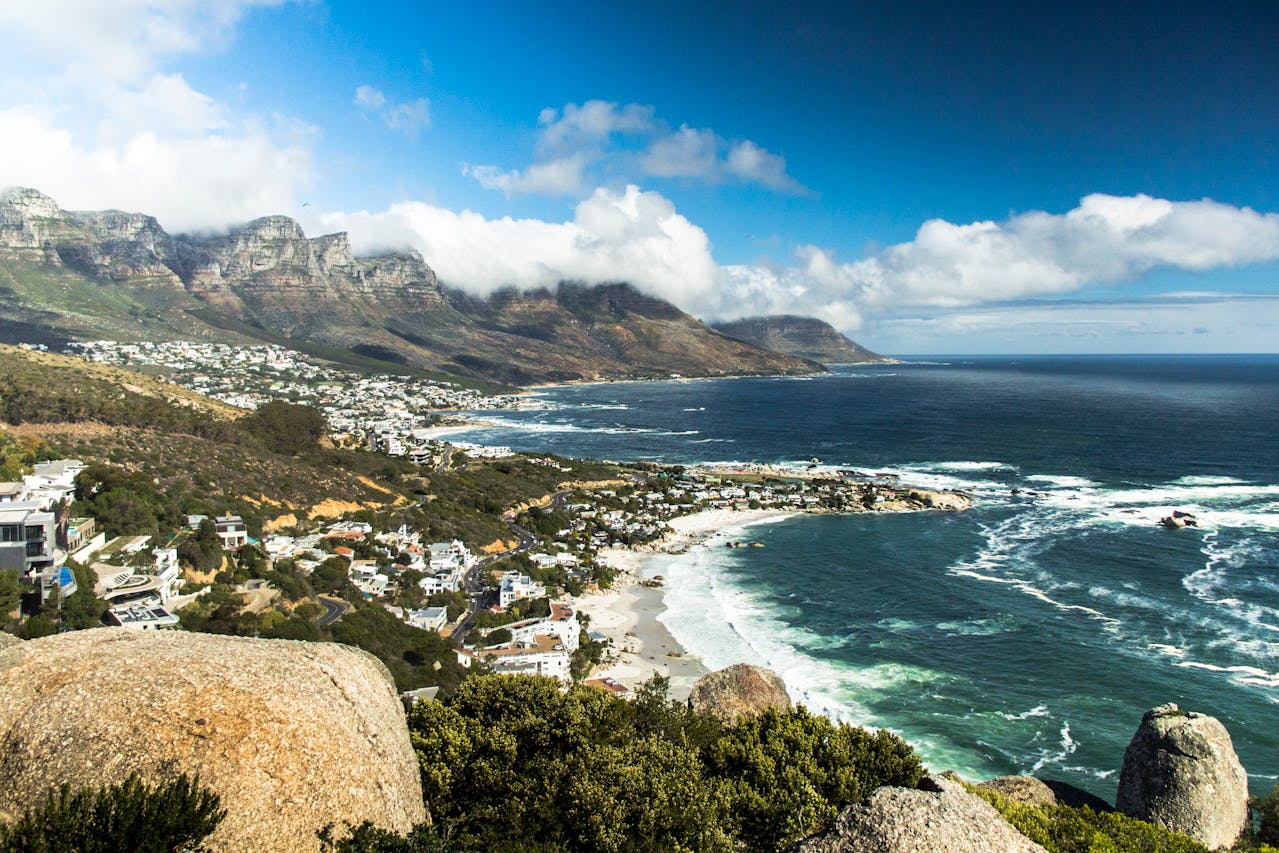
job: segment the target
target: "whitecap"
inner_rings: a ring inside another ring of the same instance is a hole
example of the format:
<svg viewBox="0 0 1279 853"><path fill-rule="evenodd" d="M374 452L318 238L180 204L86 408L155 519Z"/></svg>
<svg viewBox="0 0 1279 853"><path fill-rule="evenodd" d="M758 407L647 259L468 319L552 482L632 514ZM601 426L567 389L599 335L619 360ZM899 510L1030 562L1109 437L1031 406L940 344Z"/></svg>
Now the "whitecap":
<svg viewBox="0 0 1279 853"><path fill-rule="evenodd" d="M1060 749L1054 753L1045 752L1030 769L1031 776L1039 771L1049 764L1059 764L1075 752L1079 744L1072 738L1069 722L1064 722L1060 732Z"/></svg>

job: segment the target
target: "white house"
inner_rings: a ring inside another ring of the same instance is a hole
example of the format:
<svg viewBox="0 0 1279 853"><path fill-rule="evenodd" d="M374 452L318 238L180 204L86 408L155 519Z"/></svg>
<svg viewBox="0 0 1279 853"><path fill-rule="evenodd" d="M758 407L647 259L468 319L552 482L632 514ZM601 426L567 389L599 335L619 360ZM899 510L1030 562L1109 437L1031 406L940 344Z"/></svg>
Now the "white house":
<svg viewBox="0 0 1279 853"><path fill-rule="evenodd" d="M579 645L581 627L574 608L570 603L560 602L552 602L551 607L551 616L525 620L503 626L511 632L513 644L532 644L537 636L549 636L556 640L570 653L576 651Z"/></svg>
<svg viewBox="0 0 1279 853"><path fill-rule="evenodd" d="M518 600L545 597L546 591L541 583L534 582L531 578L516 571L511 571L504 574L501 580L499 599L500 606L505 609Z"/></svg>
<svg viewBox="0 0 1279 853"><path fill-rule="evenodd" d="M429 607L424 609L408 611L407 618L408 623L414 627L429 630L440 631L447 623L447 609L443 607Z"/></svg>
<svg viewBox="0 0 1279 853"><path fill-rule="evenodd" d="M553 677L565 682L571 679L571 655L556 638L538 634L530 644L520 645L513 644L477 650L474 655L490 665L495 672L513 674L534 674Z"/></svg>

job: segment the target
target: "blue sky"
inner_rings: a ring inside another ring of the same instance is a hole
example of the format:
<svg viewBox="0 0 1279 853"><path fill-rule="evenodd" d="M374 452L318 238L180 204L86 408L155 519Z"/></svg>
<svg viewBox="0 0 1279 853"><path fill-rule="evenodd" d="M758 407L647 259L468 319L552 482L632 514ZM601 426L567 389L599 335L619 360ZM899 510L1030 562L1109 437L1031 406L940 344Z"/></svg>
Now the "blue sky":
<svg viewBox="0 0 1279 853"><path fill-rule="evenodd" d="M1276 351L1279 329L1279 7L1267 2L1236 2L1225 10L1189 3L651 3L607 10L584 3L372 3L266 0L49 0L0 10L0 185L35 185L71 208L117 207L153 212L171 231L217 229L267 213L294 214L312 234L347 229L360 250L414 245L450 285L482 293L505 284L536 287L561 279L630 280L705 319L780 312L820 315L869 346L888 352L1171 352Z"/></svg>

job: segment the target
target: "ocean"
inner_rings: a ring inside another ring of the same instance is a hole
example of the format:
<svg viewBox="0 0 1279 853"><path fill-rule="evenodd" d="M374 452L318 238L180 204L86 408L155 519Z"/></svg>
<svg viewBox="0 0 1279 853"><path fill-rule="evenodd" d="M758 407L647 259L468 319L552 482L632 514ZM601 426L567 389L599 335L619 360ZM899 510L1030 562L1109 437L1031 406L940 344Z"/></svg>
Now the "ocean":
<svg viewBox="0 0 1279 853"><path fill-rule="evenodd" d="M918 485L963 489L976 497L976 508L960 514L797 516L728 532L685 554L658 557L648 569L667 578L665 623L678 641L713 669L744 660L776 669L799 701L839 719L893 730L915 745L930 766L977 778L1025 772L1065 780L1113 801L1124 749L1146 709L1169 701L1218 717L1230 731L1256 794L1279 781L1279 410L1279 356L964 358L838 368L829 376L564 386L539 391L557 409L500 413L501 428L472 430L455 438L582 457L679 463L743 460L890 472ZM1197 515L1199 527L1169 531L1157 522L1176 508ZM725 539L759 541L765 548L727 549Z"/></svg>

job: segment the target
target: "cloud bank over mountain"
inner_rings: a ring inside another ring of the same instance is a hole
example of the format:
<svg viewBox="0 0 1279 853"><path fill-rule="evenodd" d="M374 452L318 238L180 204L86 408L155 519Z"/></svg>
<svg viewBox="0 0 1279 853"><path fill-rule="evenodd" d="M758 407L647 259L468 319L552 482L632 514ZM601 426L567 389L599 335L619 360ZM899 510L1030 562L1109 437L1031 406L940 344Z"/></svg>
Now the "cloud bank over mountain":
<svg viewBox="0 0 1279 853"><path fill-rule="evenodd" d="M420 202L401 203L379 213L329 214L319 220L327 228L349 229L357 246L374 248L397 242L419 248L448 284L484 294L504 285L547 286L565 278L589 281L628 280L703 317L726 319L757 314L796 313L816 315L844 329L859 329L868 313L901 308L947 309L1073 293L1093 285L1128 282L1159 266L1198 271L1279 259L1279 215L1209 201L1177 202L1145 196L1088 195L1068 213L1027 212L1001 222L986 221L958 224L936 219L922 224L912 241L891 246L868 258L839 262L832 251L812 245L796 246L792 265L718 265L708 236L662 195L630 185L621 193L601 188L577 205L573 220L555 223L538 220L490 219L470 211L458 213Z"/></svg>

